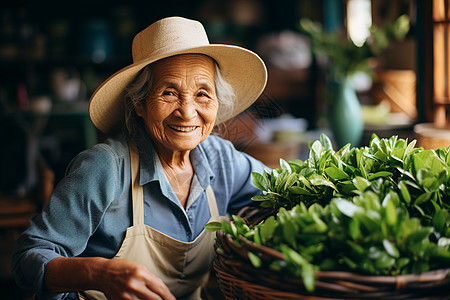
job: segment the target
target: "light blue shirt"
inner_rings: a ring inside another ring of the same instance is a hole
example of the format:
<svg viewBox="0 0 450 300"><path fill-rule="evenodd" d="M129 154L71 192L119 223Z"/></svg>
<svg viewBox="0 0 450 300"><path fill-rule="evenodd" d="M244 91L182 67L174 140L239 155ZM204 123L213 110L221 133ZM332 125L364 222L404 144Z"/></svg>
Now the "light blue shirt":
<svg viewBox="0 0 450 300"><path fill-rule="evenodd" d="M130 158L126 140L122 137L107 140L79 154L69 165L67 175L56 187L48 205L44 207L43 212L32 218L29 228L20 236L13 251L13 260L12 267L15 278L20 287L34 292L46 299L58 299L71 298L73 294L50 294L43 289L44 270L47 263L55 257L96 256L111 258L115 256L123 241L126 229L132 225ZM252 196L261 193L251 182L251 172L262 172L266 167L260 162L244 153L237 151L230 142L215 136L210 136L189 153L195 172L186 209L182 207L164 173L161 164L150 139L145 133L137 139L140 159L140 183L143 187L144 195L144 223L176 239L186 242L193 241L203 229L210 217L205 190L210 184L214 191L220 215L224 215L231 209L237 208L250 204Z"/></svg>

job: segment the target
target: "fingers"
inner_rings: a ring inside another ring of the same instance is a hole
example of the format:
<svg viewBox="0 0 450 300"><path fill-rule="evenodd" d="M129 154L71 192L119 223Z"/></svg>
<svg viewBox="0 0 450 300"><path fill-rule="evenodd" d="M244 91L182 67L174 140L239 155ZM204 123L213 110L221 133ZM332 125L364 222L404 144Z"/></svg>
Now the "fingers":
<svg viewBox="0 0 450 300"><path fill-rule="evenodd" d="M163 281L163 280L157 277L153 274L149 272L146 268L139 270L143 273L139 275L139 277L145 279L139 282L142 286L141 285L139 290L143 292L142 296L146 299L145 297L148 297L148 299L160 299L174 300L176 299L172 294L169 289Z"/></svg>
<svg viewBox="0 0 450 300"><path fill-rule="evenodd" d="M166 284L162 280L161 278L157 277L149 271L145 266L139 265L135 270L133 275L132 284L133 288L136 292L140 299L145 300L161 299L174 300L176 299L172 294Z"/></svg>
<svg viewBox="0 0 450 300"><path fill-rule="evenodd" d="M115 260L115 262L120 263L123 273L116 277L114 281L115 288L119 288L121 285L120 292L122 295L122 299L137 299L146 300L161 299L174 300L176 299L162 280L153 274L144 266L130 261L122 260Z"/></svg>
<svg viewBox="0 0 450 300"><path fill-rule="evenodd" d="M163 299L166 300L174 300L176 299L172 294L169 289L165 284L160 278L158 278L152 274L153 275L154 279L147 283L147 288L155 293Z"/></svg>

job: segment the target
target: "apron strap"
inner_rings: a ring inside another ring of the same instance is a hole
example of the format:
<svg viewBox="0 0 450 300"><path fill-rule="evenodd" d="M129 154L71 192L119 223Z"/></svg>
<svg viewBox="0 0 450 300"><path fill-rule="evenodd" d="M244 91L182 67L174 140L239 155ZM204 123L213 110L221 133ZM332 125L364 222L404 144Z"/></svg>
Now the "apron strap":
<svg viewBox="0 0 450 300"><path fill-rule="evenodd" d="M206 190L206 194L208 202L210 214L213 219L217 219L219 216L219 214L216 200L214 192L211 186L209 185Z"/></svg>
<svg viewBox="0 0 450 300"><path fill-rule="evenodd" d="M133 220L133 225L144 224L144 218L143 195L143 187L139 183L139 157L136 146L133 144L129 143L129 147L131 166L131 188L132 198Z"/></svg>

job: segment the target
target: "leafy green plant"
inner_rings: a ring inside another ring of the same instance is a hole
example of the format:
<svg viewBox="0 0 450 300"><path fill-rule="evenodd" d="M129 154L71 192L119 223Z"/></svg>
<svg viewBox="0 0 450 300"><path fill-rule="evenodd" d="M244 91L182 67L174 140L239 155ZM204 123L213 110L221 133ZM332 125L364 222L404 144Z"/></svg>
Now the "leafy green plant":
<svg viewBox="0 0 450 300"><path fill-rule="evenodd" d="M353 74L359 71L370 73L371 71L370 60L382 54L390 45L393 41L403 41L410 28L409 16L403 15L381 28L374 25L370 28L371 35L361 47L356 45L341 31L328 32L324 31L321 24L306 18L301 19L299 25L300 30L308 35L311 41L311 49L314 54L328 59L331 73L334 77L333 79L343 78Z"/></svg>
<svg viewBox="0 0 450 300"><path fill-rule="evenodd" d="M431 270L450 267L450 238L441 236L436 242L431 236L435 229L431 226L423 226L418 218L411 218L407 210L398 206L399 198L394 191L383 198L368 190L350 200L335 197L325 208L316 203L308 208L302 203L289 210L280 208L276 216L272 216L256 226L248 227L240 217L233 216L233 222L216 223L217 228L229 234L237 241L263 245L279 251L284 255L284 260L276 259L269 264L270 270L286 272L302 279L307 290L314 291L315 271L335 270L356 272L361 274L380 275L391 275L421 273ZM257 268L262 266L261 260L264 255L260 252L254 250L247 253L251 262Z"/></svg>
<svg viewBox="0 0 450 300"><path fill-rule="evenodd" d="M450 147L430 151L415 147L415 141L409 142L396 136L381 139L374 134L368 146L358 148L347 145L334 152L330 139L325 134L318 140L310 143L310 154L307 160L280 161L280 168L252 174L252 181L265 195L253 197L261 206L275 210L277 214L254 226L248 226L242 218L233 215L232 222L210 223L205 227L210 231L220 230L233 237L237 246L244 242L269 247L282 253L283 259L272 259L268 267L275 271L284 271L301 278L309 292L314 289L316 271L323 270L351 271L371 275L391 275L421 273L431 270L450 267L450 190ZM249 261L256 267L261 267L264 255L255 250L248 252Z"/></svg>
<svg viewBox="0 0 450 300"><path fill-rule="evenodd" d="M261 202L261 206L276 209L282 207L289 209L300 203L304 203L307 207L314 203L327 205L332 198L337 197L350 199L359 192L371 191L383 198L392 190L399 194L401 205L408 209L410 214L424 219L425 223L432 223L436 225L439 233L445 235L449 234L443 224L449 223L450 193L449 187L450 183L450 147L446 149L430 150L415 147L416 141L409 142L396 136L381 139L374 134L368 146L351 148L349 144L334 152L330 139L325 135L321 135L320 139L311 143L309 157L306 161L294 160L287 162L281 159L279 168L269 172L265 170L262 174L252 173L252 182L265 193L261 196L256 196L251 199Z"/></svg>

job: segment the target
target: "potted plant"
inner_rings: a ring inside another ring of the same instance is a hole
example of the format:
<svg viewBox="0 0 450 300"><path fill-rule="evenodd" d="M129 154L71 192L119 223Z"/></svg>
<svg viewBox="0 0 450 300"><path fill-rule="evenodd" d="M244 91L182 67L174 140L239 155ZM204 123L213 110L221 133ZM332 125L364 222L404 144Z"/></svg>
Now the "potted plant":
<svg viewBox="0 0 450 300"><path fill-rule="evenodd" d="M354 146L358 146L363 133L363 123L360 104L355 91L350 82L349 78L358 72L364 72L371 75L375 64L375 58L379 57L389 47L392 42L403 40L410 29L409 16L402 15L394 21L387 24L383 27L371 26L370 30L371 34L361 46L356 45L341 31L328 32L323 29L321 24L306 18L301 19L299 29L310 37L311 51L319 60L325 60L327 64L328 85L329 89L327 97L329 103L328 110L328 120L336 142L339 148L349 142Z"/></svg>
<svg viewBox="0 0 450 300"><path fill-rule="evenodd" d="M258 208L247 208L237 215L233 215L230 222L209 223L206 229L217 232L217 241L215 268L224 293L228 298L265 299L299 299L303 297L359 299L369 298L398 299L449 295L450 278L450 147L431 151L415 147L415 141L409 142L396 136L380 139L375 134L367 147L351 147L349 143L337 151L333 150L330 139L323 134L320 139L310 143L310 154L307 160L280 161L281 168L253 174L253 183L265 193L252 199L260 204Z"/></svg>

